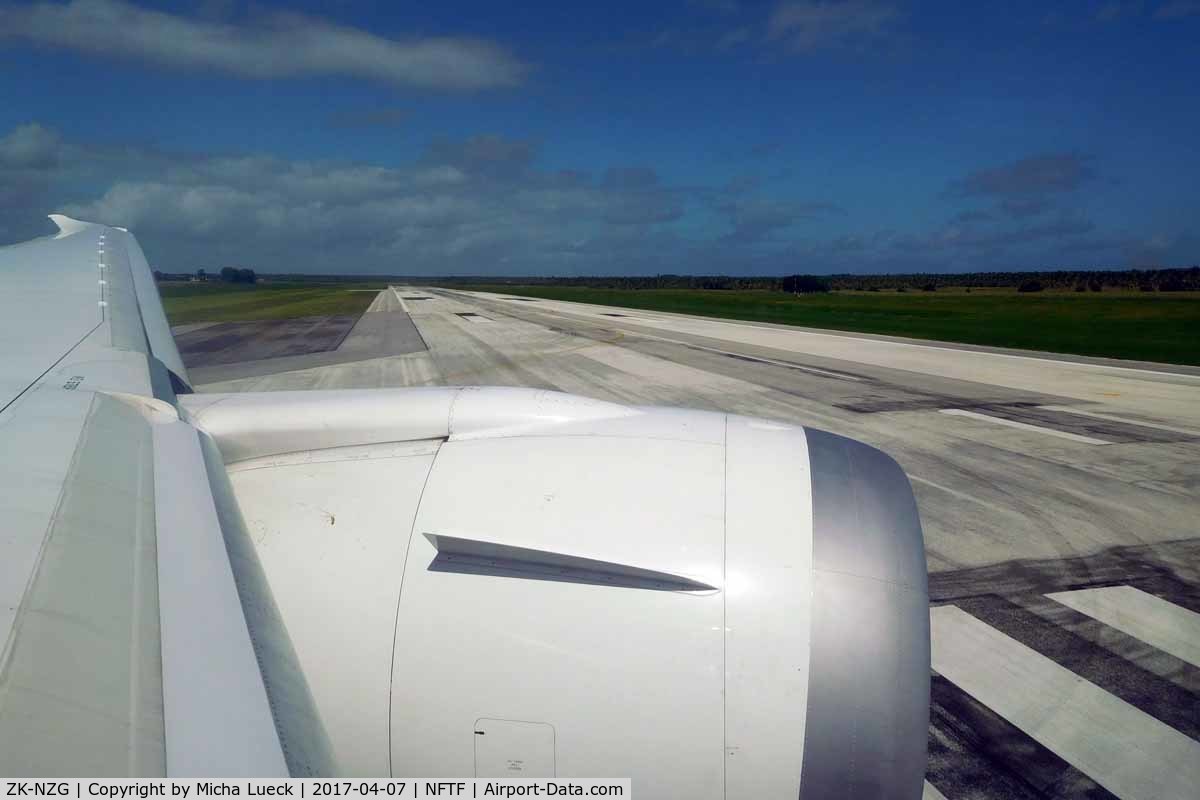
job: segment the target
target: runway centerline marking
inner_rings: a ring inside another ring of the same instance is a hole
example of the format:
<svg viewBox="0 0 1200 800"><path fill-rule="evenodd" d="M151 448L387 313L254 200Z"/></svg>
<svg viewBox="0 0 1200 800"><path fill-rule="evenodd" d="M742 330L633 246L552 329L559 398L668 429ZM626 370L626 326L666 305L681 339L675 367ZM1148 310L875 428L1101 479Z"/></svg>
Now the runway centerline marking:
<svg viewBox="0 0 1200 800"><path fill-rule="evenodd" d="M938 673L1120 798L1195 798L1195 786L1200 785L1200 744L1152 716L1099 687L957 607L949 604L931 609L932 666Z"/></svg>
<svg viewBox="0 0 1200 800"><path fill-rule="evenodd" d="M804 365L759 356L755 356L696 344L689 342L636 331L628 331L629 335L676 344L691 348L726 356L779 366L843 380L862 382L863 378Z"/></svg>
<svg viewBox="0 0 1200 800"><path fill-rule="evenodd" d="M1054 436L1076 442L1095 445L1106 445L1112 443L1108 441L1045 427L1002 418L963 409L949 408L945 409L938 409L939 413L976 419L1042 434Z"/></svg>
<svg viewBox="0 0 1200 800"><path fill-rule="evenodd" d="M949 350L961 353L972 353L984 356L1031 361L1068 366L1089 367L1099 369L1187 379L1186 383L1194 385L1200 376L1187 372L1175 372L1059 358L1052 358L1053 354L1041 355L1025 355L974 349L961 343L936 341L926 344L896 340L889 338L877 338L852 331L824 332L792 326L776 327L751 321L703 317L645 309L636 309L648 315L642 318L648 325L656 321L668 322L674 319L681 319L701 323L713 323L762 330L801 334L818 337L870 341L901 347L929 350ZM605 306L562 300L545 300L544 308L553 312L553 303L586 307L578 310L559 309L559 313L595 316L599 314L586 308L612 308ZM465 294L483 296L486 300L489 293L477 292L461 292ZM492 294L493 298L507 298L512 296Z"/></svg>
<svg viewBox="0 0 1200 800"><path fill-rule="evenodd" d="M1042 405L1036 407L1041 409L1078 415L1134 426L1138 426L1168 431L1187 435L1200 436L1200 430L1190 429L1162 424L1130 419L1115 415L1082 409L1069 405Z"/></svg>
<svg viewBox="0 0 1200 800"><path fill-rule="evenodd" d="M981 499L965 492L953 489L910 473L908 476L911 481L927 485L938 490L997 512L1013 514L1024 517L1024 515L1014 509L1006 508Z"/></svg>
<svg viewBox="0 0 1200 800"><path fill-rule="evenodd" d="M1131 586L1111 586L1046 594L1049 598L1191 664L1200 667L1200 615L1180 606Z"/></svg>

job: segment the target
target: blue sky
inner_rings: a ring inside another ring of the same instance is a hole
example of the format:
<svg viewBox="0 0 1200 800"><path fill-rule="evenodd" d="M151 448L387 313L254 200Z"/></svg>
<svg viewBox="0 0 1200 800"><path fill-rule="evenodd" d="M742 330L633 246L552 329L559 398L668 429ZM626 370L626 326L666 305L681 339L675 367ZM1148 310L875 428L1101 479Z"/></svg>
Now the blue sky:
<svg viewBox="0 0 1200 800"><path fill-rule="evenodd" d="M0 4L0 240L13 241L46 232L45 213L57 210L134 229L155 266L169 270L242 264L264 271L431 274L560 274L883 272L1189 265L1200 260L1200 105L1197 94L1200 0L1072 3L912 3L865 0L568 4L182 3L137 4L116 0Z"/></svg>

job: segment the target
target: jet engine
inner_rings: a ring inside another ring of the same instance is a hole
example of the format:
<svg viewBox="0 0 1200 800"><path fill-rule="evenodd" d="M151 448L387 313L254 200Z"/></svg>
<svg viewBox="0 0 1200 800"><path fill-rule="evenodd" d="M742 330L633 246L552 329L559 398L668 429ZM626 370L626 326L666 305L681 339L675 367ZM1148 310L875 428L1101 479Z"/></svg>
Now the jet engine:
<svg viewBox="0 0 1200 800"><path fill-rule="evenodd" d="M180 396L182 411L201 433L227 545L289 769L294 774L629 778L638 797L919 797L925 769L930 667L926 569L920 523L909 481L891 457L857 441L805 427L718 413L631 407L534 389L442 388Z"/></svg>

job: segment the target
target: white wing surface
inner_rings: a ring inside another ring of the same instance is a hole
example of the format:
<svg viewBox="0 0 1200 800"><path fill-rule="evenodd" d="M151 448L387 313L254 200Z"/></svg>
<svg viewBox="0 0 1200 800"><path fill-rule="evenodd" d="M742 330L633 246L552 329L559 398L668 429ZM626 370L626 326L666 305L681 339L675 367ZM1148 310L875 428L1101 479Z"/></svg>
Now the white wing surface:
<svg viewBox="0 0 1200 800"><path fill-rule="evenodd" d="M3 518L0 545L0 775L159 776L169 774L279 774L285 768L213 506L197 433L177 417L175 391L187 391L186 374L166 325L152 277L135 239L123 230L54 217L60 234L0 250L0 495ZM229 712L240 727L211 728ZM172 746L200 738L203 748ZM186 578L192 573L208 578L202 585Z"/></svg>
<svg viewBox="0 0 1200 800"><path fill-rule="evenodd" d="M122 230L57 217L60 235L0 250L0 769L5 776L362 776L629 777L644 797L919 797L923 784L929 684L928 608L923 542L911 489L895 461L863 444L799 426L697 411L629 407L546 391L471 387L192 395L144 258L133 237Z"/></svg>

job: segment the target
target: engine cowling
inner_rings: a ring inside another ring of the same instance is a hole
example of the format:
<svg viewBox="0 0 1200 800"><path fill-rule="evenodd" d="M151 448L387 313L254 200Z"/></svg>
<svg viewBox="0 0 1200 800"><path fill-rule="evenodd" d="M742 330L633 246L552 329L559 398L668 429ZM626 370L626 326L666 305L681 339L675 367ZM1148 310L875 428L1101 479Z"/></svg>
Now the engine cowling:
<svg viewBox="0 0 1200 800"><path fill-rule="evenodd" d="M927 590L922 534L910 486L894 460L859 442L802 427L715 413L627 407L548 392L511 389L435 389L194 396L186 400L193 419L221 451L242 519L332 747L332 769L343 774L539 777L630 777L640 796L917 797L924 774L929 682ZM280 737L312 735L280 726Z"/></svg>

